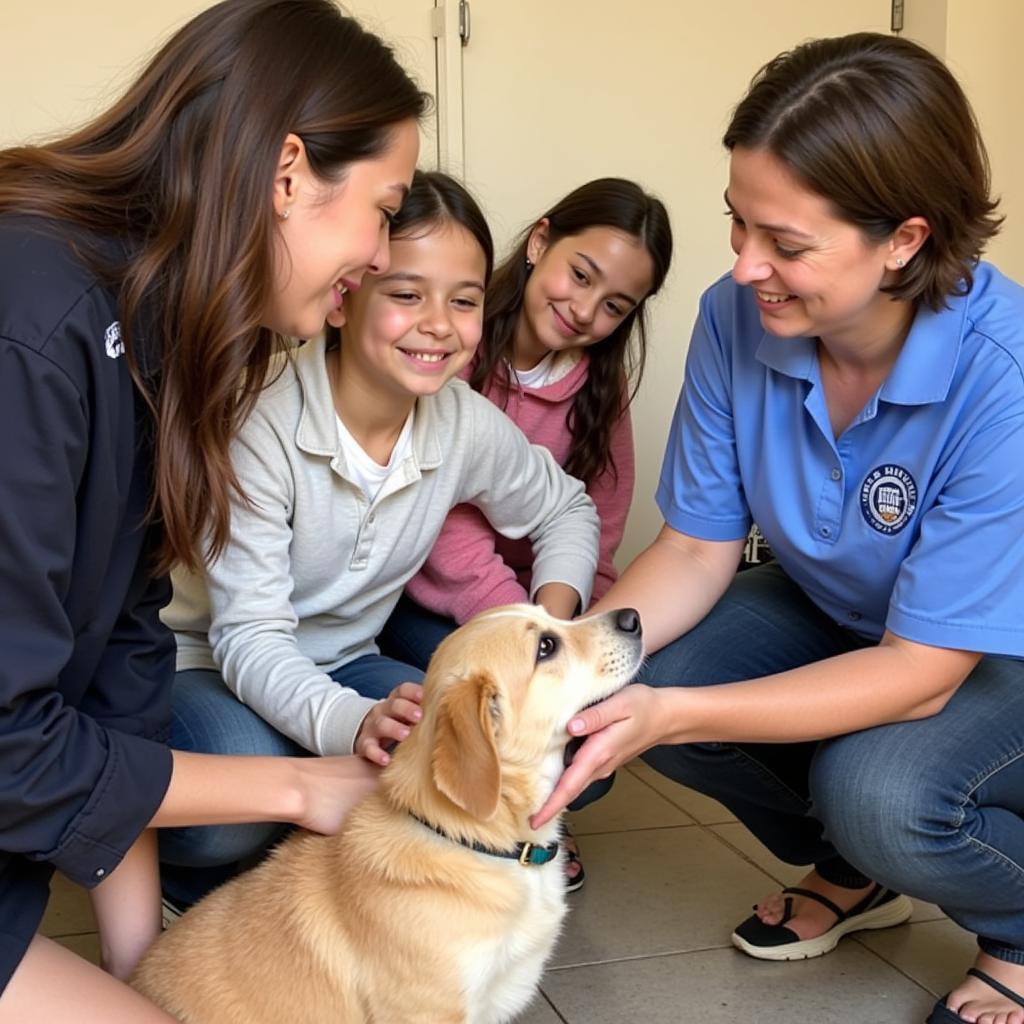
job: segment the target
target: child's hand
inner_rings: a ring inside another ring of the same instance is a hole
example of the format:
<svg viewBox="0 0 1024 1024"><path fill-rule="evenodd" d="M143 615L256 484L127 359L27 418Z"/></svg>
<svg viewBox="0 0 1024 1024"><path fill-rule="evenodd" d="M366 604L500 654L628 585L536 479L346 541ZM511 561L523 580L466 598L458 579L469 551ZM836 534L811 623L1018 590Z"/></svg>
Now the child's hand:
<svg viewBox="0 0 1024 1024"><path fill-rule="evenodd" d="M355 741L354 752L375 764L386 766L390 760L388 750L409 735L411 727L419 721L422 715L419 705L422 698L422 685L409 682L401 684L392 691L390 695L377 703L364 718Z"/></svg>

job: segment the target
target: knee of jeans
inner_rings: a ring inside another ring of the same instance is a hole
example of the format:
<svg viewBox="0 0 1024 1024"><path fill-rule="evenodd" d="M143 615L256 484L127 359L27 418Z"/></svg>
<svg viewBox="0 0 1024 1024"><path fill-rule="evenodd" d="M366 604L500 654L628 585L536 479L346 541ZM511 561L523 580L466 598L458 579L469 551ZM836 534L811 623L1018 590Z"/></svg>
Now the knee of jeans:
<svg viewBox="0 0 1024 1024"><path fill-rule="evenodd" d="M854 744L847 750L841 742L823 744L810 770L811 814L824 824L824 838L833 844L843 857L864 873L895 888L907 889L925 858L942 855L951 834L942 802L912 766L900 766L887 757L867 757Z"/></svg>
<svg viewBox="0 0 1024 1024"><path fill-rule="evenodd" d="M183 867L213 867L238 862L259 854L273 843L283 833L283 827L277 822L226 826L201 826L160 830L159 836L159 851L161 861Z"/></svg>

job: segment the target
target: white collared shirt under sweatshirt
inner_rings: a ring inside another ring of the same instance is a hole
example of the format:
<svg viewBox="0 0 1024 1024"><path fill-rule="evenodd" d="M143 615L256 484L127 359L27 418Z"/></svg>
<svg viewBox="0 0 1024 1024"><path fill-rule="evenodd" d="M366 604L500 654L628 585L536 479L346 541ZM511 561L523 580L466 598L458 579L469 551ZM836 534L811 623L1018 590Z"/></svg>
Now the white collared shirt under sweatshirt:
<svg viewBox="0 0 1024 1024"><path fill-rule="evenodd" d="M478 506L498 532L513 538L530 537L535 551L531 596L547 582L563 582L579 592L583 608L589 603L598 550L599 520L582 484L563 472L545 448L530 445L518 428L490 402L457 379L416 404L411 449L370 503L349 472L339 439L321 339L295 350L290 364L263 393L232 445L232 462L250 504L233 503L229 544L203 579L176 572L175 595L163 616L177 635L177 669L218 669L231 691L277 729L317 754L350 753L362 719L373 702L336 683L325 673L377 649L375 642L405 585L426 559L451 507L466 502Z"/></svg>

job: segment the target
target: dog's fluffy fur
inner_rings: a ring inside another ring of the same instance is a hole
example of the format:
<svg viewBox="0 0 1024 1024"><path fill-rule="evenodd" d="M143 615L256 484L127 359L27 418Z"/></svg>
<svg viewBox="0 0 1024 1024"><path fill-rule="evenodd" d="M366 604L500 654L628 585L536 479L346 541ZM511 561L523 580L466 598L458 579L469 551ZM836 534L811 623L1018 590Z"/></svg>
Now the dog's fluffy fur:
<svg viewBox="0 0 1024 1024"><path fill-rule="evenodd" d="M484 613L451 635L438 649L426 674L422 721L396 751L378 790L354 809L340 836L299 834L286 841L263 864L205 898L157 941L134 974L133 986L188 1024L443 1024L496 1024L509 1020L531 1000L565 912L563 856L539 867L474 851L439 834L409 813L443 829L449 836L506 851L524 840L544 845L558 839L557 820L534 832L528 822L560 776L568 720L584 706L611 693L630 679L643 657L636 613L614 612L573 622L554 619L535 606L517 605Z"/></svg>

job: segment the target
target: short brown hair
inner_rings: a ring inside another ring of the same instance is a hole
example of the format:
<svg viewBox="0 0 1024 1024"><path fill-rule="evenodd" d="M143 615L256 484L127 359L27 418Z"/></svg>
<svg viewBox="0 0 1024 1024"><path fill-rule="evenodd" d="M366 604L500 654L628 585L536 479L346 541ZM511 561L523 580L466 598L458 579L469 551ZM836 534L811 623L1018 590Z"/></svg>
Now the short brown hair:
<svg viewBox="0 0 1024 1024"><path fill-rule="evenodd" d="M722 142L726 148L766 149L785 164L804 185L833 204L839 217L857 226L876 243L890 236L905 219L921 215L930 225L931 235L894 285L884 289L895 298L919 302L938 310L950 295L965 293L971 286L974 268L988 240L998 231L1003 218L994 214L999 201L991 199L989 163L974 114L957 80L937 57L909 40L870 32L810 41L774 58L757 72L746 95L736 108Z"/></svg>

